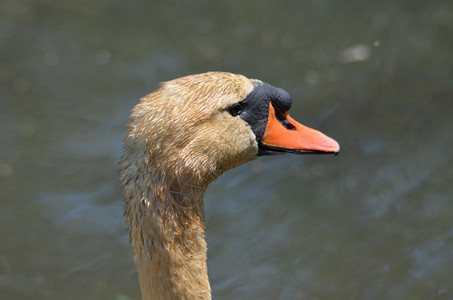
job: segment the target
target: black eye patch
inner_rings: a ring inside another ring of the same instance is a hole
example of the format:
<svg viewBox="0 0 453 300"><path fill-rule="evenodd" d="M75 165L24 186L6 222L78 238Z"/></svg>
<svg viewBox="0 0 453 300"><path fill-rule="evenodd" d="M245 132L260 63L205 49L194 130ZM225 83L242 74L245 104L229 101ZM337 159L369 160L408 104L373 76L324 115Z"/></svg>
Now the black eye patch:
<svg viewBox="0 0 453 300"><path fill-rule="evenodd" d="M251 126L252 130L255 134L257 141L260 141L264 133L267 124L269 112L269 105L272 104L278 115L283 115L290 109L292 102L290 95L284 89L277 88L265 83L263 83L256 86L252 92L242 101L240 102L242 107L238 115ZM284 124L282 119L282 125L291 130L293 125L289 122ZM233 110L236 111L237 107ZM233 109L234 106L230 108Z"/></svg>

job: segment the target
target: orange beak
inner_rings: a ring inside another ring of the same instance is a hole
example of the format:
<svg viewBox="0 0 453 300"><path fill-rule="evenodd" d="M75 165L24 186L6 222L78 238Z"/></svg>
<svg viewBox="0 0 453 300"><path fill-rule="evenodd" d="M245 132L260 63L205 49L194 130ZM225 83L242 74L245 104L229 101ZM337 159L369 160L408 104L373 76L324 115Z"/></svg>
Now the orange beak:
<svg viewBox="0 0 453 300"><path fill-rule="evenodd" d="M303 125L299 123L286 114L278 118L272 104L270 102L268 121L261 141L263 145L284 150L294 150L298 152L331 153L335 154L339 152L340 148L339 144L331 138L316 130Z"/></svg>

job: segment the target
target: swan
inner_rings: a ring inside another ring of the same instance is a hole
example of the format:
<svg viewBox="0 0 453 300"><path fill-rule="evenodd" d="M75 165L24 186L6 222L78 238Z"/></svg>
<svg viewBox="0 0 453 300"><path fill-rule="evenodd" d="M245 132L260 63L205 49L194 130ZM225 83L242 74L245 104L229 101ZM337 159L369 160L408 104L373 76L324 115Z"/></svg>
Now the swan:
<svg viewBox="0 0 453 300"><path fill-rule="evenodd" d="M303 154L308 153L338 153L340 148L337 142L320 132L300 124L288 115L292 102L290 95L284 90L255 79L249 79L242 75L223 72L210 72L201 74L190 75L162 83L158 89L143 97L132 111L123 143L123 154L120 160L120 178L124 201L125 214L143 299L211 299L211 291L207 273L207 245L205 241L203 195L209 183L226 171L261 156L285 153Z"/></svg>

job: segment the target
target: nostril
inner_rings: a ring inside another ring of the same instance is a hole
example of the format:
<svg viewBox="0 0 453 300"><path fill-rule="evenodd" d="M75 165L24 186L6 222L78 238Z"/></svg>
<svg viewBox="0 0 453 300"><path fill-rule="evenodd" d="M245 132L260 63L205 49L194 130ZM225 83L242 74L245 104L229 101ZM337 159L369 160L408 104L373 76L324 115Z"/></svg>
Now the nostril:
<svg viewBox="0 0 453 300"><path fill-rule="evenodd" d="M282 121L283 126L288 129L291 130L295 130L295 127L292 123L285 119L285 120Z"/></svg>

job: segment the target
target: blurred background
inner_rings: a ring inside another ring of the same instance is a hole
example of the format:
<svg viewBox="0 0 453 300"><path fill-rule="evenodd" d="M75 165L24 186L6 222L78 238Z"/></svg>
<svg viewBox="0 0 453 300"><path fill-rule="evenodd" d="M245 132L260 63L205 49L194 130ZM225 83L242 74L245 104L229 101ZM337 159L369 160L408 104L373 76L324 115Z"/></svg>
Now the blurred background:
<svg viewBox="0 0 453 300"><path fill-rule="evenodd" d="M345 1L323 0L289 1L106 1L1 0L0 9L0 299L140 299L140 290L127 235L117 174L122 138L129 113L140 97L157 88L159 82L194 73L216 70L237 72L288 90L294 99L291 115L303 123L320 130L339 141L342 151L339 156L286 156L261 158L224 174L210 186L205 197L209 273L214 299L453 299L453 4L452 0Z"/></svg>

